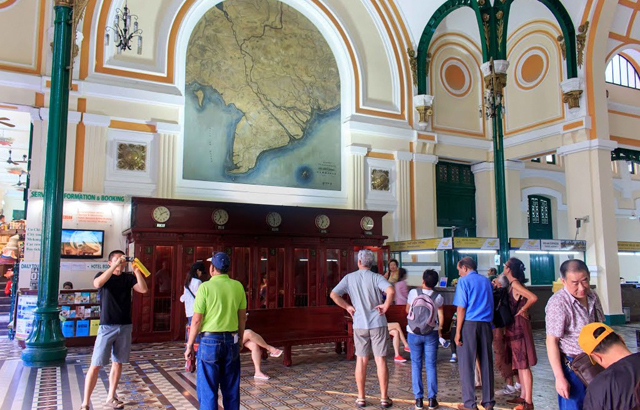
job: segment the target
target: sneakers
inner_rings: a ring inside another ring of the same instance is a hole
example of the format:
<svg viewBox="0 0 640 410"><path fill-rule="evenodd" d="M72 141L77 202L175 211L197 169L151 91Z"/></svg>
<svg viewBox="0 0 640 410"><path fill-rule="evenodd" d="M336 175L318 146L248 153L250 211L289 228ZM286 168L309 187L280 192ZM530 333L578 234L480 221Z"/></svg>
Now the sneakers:
<svg viewBox="0 0 640 410"><path fill-rule="evenodd" d="M404 347L404 351L406 352L410 352L410 347Z"/></svg>
<svg viewBox="0 0 640 410"><path fill-rule="evenodd" d="M439 406L439 404L436 398L434 397L428 399L428 406L429 410L433 410L438 408Z"/></svg>
<svg viewBox="0 0 640 410"><path fill-rule="evenodd" d="M451 343L447 340L441 337L439 338L439 342L443 348L449 348L450 344Z"/></svg>
<svg viewBox="0 0 640 410"><path fill-rule="evenodd" d="M520 383L516 382L514 386L517 391L520 391L521 390L521 386Z"/></svg>
<svg viewBox="0 0 640 410"><path fill-rule="evenodd" d="M403 363L407 361L408 360L402 357L403 356L397 355L399 356L395 356L394 359L395 362Z"/></svg>
<svg viewBox="0 0 640 410"><path fill-rule="evenodd" d="M418 398L416 399L415 400L415 409L418 410L422 410L423 408L423 398Z"/></svg>
<svg viewBox="0 0 640 410"><path fill-rule="evenodd" d="M504 388L500 390L495 392L495 395L498 396L502 396L515 394L517 391L517 389L513 386L509 385L505 385L505 387Z"/></svg>
<svg viewBox="0 0 640 410"><path fill-rule="evenodd" d="M457 363L457 356L454 352L451 357L449 361L451 363Z"/></svg>

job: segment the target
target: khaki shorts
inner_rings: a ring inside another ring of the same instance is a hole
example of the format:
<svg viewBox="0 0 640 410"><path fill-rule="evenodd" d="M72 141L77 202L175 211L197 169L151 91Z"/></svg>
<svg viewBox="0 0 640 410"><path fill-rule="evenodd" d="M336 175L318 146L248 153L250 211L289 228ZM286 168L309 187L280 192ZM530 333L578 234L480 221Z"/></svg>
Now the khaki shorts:
<svg viewBox="0 0 640 410"><path fill-rule="evenodd" d="M388 330L387 326L369 329L353 329L354 336L355 352L356 356L363 357L369 357L373 353L374 357L386 357L388 348Z"/></svg>

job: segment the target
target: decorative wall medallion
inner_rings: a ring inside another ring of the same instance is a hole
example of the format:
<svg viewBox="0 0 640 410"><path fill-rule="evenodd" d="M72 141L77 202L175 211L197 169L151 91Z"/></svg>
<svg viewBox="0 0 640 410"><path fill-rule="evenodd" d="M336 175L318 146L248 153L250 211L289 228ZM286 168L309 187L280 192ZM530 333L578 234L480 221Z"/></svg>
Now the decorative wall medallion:
<svg viewBox="0 0 640 410"><path fill-rule="evenodd" d="M371 169L371 189L378 191L389 191L390 187L389 170L377 169Z"/></svg>
<svg viewBox="0 0 640 410"><path fill-rule="evenodd" d="M530 90L536 87L545 80L549 67L549 54L543 47L535 46L523 53L516 62L515 73L516 85L523 90Z"/></svg>
<svg viewBox="0 0 640 410"><path fill-rule="evenodd" d="M440 76L441 82L445 89L452 95L456 97L465 97L470 92L472 87L471 74L469 69L464 61L456 57L450 57L443 62L440 71Z"/></svg>
<svg viewBox="0 0 640 410"><path fill-rule="evenodd" d="M133 171L146 171L146 145L120 143L118 144L117 163L117 169Z"/></svg>

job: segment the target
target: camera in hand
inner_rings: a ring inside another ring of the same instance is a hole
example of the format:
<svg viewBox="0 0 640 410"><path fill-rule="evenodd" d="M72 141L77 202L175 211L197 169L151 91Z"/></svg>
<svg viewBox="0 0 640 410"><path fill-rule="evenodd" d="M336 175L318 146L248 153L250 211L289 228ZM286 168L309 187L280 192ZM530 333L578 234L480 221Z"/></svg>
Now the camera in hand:
<svg viewBox="0 0 640 410"><path fill-rule="evenodd" d="M132 256L130 257L125 257L125 261L128 262L133 262L135 258Z"/></svg>

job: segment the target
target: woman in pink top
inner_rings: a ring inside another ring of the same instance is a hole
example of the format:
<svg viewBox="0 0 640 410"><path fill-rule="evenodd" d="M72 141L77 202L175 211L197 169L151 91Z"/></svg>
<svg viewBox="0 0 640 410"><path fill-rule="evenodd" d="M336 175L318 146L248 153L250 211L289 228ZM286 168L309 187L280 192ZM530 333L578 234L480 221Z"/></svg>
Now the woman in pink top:
<svg viewBox="0 0 640 410"><path fill-rule="evenodd" d="M407 299L409 291L408 286L406 281L407 271L403 268L399 268L399 272L398 279L397 283L395 283L395 304L400 305L407 305Z"/></svg>

